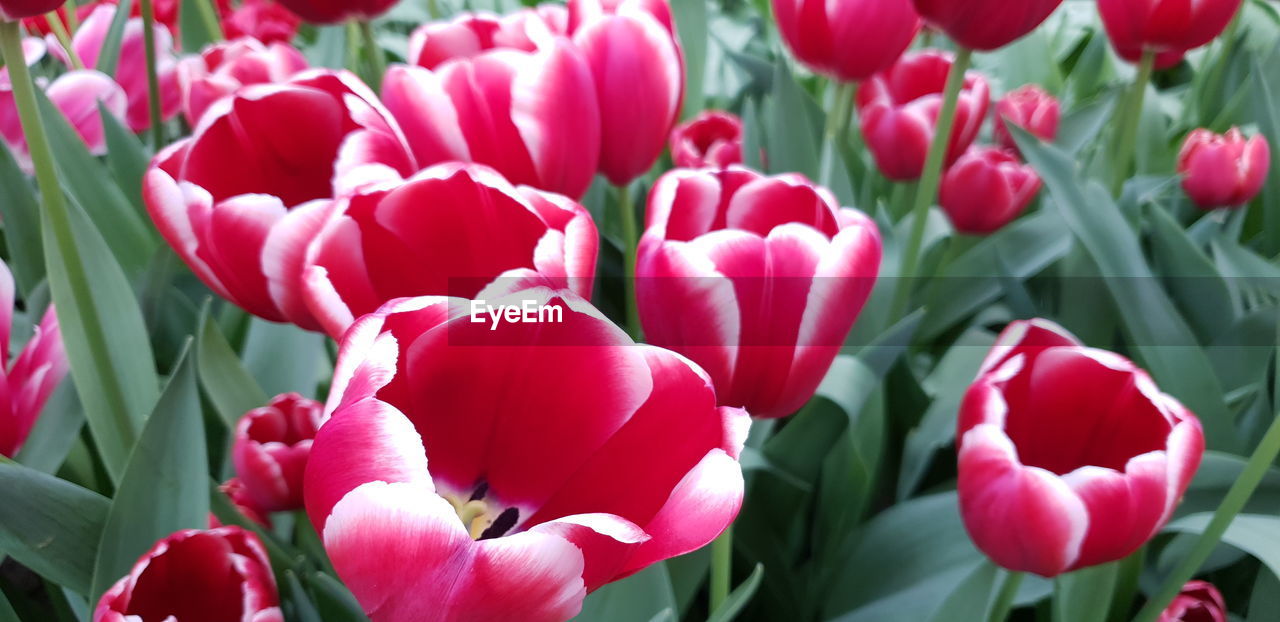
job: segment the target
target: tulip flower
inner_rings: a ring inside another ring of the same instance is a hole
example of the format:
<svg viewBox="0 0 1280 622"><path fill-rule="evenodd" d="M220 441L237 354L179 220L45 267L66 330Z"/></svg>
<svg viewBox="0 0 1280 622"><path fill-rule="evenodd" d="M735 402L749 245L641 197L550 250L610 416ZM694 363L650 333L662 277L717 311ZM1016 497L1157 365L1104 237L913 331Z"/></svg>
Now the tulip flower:
<svg viewBox="0 0 1280 622"><path fill-rule="evenodd" d="M1172 397L1160 392L1148 374L1120 355L1082 346L1071 334L1047 320L1016 321L1004 331L982 365L977 379L963 398L958 421L958 494L963 521L976 546L995 562L1008 569L1052 577L1065 572L1122 559L1138 549L1166 523L1197 469L1205 447L1199 420Z"/></svg>
<svg viewBox="0 0 1280 622"><path fill-rule="evenodd" d="M910 45L920 28L921 20L910 0L845 0L837 3L824 0L773 0L772 4L780 33L787 46L798 59L814 71L842 81L862 81L892 65Z"/></svg>
<svg viewBox="0 0 1280 622"><path fill-rule="evenodd" d="M467 14L448 24L427 24L414 33L409 55L427 67L393 66L384 77L382 100L401 126L420 166L450 161L480 162L496 169L512 182L579 198L585 193L598 167L600 148L600 116L591 69L585 56L566 38L553 36L540 15L530 10L502 19Z"/></svg>
<svg viewBox="0 0 1280 622"><path fill-rule="evenodd" d="M723 168L743 162L742 141L743 128L741 119L731 113L713 110L702 112L698 117L676 127L671 136L670 147L674 164L681 168Z"/></svg>
<svg viewBox="0 0 1280 622"><path fill-rule="evenodd" d="M284 6L308 22L319 24L335 24L350 20L369 20L377 17L386 12L396 4L398 0L277 0Z"/></svg>
<svg viewBox="0 0 1280 622"><path fill-rule="evenodd" d="M1261 190L1266 180L1270 165L1270 148L1264 136L1258 135L1246 140L1238 128L1232 128L1223 136L1206 129L1197 129L1190 133L1180 151L1177 162L1177 169L1182 178L1182 188L1200 208L1207 209L1222 207L1238 207L1251 201Z"/></svg>
<svg viewBox="0 0 1280 622"><path fill-rule="evenodd" d="M678 118L683 98L684 64L667 0L569 0L569 30L574 42L584 53L595 79L601 122L600 172L615 186L624 186L649 170L658 159Z"/></svg>
<svg viewBox="0 0 1280 622"><path fill-rule="evenodd" d="M181 622L196 620L217 620L221 622L283 622L275 580L262 544L254 534L233 525L213 529L179 531L157 542L153 548L141 557L130 573L122 578L103 595L93 614L92 622L123 622L162 620Z"/></svg>
<svg viewBox="0 0 1280 622"><path fill-rule="evenodd" d="M924 18L928 24L944 32L952 39L965 48L988 51L1003 47L1031 32L1047 19L1063 0L1020 0L1016 2L1005 0L913 0L916 9Z"/></svg>
<svg viewBox="0 0 1280 622"><path fill-rule="evenodd" d="M43 15L60 7L66 0L0 0L0 20L9 21Z"/></svg>
<svg viewBox="0 0 1280 622"><path fill-rule="evenodd" d="M180 5L183 0L153 0L152 4L156 23L163 24L172 35L178 36L180 32L178 21ZM114 7L119 4L119 0L93 0L78 5L75 12L77 21L83 23L94 10L103 6ZM22 20L23 27L29 32L43 36L53 33L45 14ZM231 0L215 0L214 4L218 15L225 16L232 12ZM67 15L65 6L61 6L54 12L68 32L72 31ZM135 0L131 3L130 18L141 18L141 3Z"/></svg>
<svg viewBox="0 0 1280 622"><path fill-rule="evenodd" d="M587 592L660 561L705 546L736 517L744 492L738 457L750 421L741 409L717 408L714 391L701 369L670 351L636 343L583 299L568 293L537 288L508 294L485 293L488 308L555 310L539 323L473 321L474 301L436 297L401 299L357 320L341 343L327 411L331 414L316 436L306 474L306 507L338 574L374 622L402 622L432 619L562 621L577 615Z"/></svg>
<svg viewBox="0 0 1280 622"><path fill-rule="evenodd" d="M289 321L305 328L318 329L298 289L307 245L318 232L330 203L329 199L354 191L363 185L401 179L417 169L398 128L365 85L346 71L310 70L280 84L243 86L235 95L218 100L207 110L192 136L171 145L156 156L143 180L143 197L152 218L163 237L209 288L250 312L272 321Z"/></svg>
<svg viewBox="0 0 1280 622"><path fill-rule="evenodd" d="M1190 581L1184 587L1182 591L1159 617L1158 622L1227 622L1228 616L1226 604L1219 590L1213 584L1203 581Z"/></svg>
<svg viewBox="0 0 1280 622"><path fill-rule="evenodd" d="M183 113L189 124L195 127L211 104L246 85L283 82L308 68L309 64L301 52L286 43L264 44L255 39L245 37L208 46L200 55L185 58L180 62L177 73Z"/></svg>
<svg viewBox="0 0 1280 622"><path fill-rule="evenodd" d="M267 529L271 529L273 524L269 515L266 511L258 507L250 496L243 481L238 478L233 477L219 486L219 491L225 494L239 512L247 519ZM211 512L209 520L209 529L215 529L224 525Z"/></svg>
<svg viewBox="0 0 1280 622"><path fill-rule="evenodd" d="M102 118L99 113L99 103L114 117L124 118L127 107L127 96L116 82L104 74L91 70L74 70L61 75L45 87L45 94L84 142L89 152L95 155L105 155L107 150ZM29 174L33 172L25 134L22 129L7 74L0 74L0 136L9 148L21 168Z"/></svg>
<svg viewBox="0 0 1280 622"><path fill-rule="evenodd" d="M1139 62L1144 52L1149 51L1158 54L1156 68L1166 68L1177 63L1186 52L1205 45L1222 33L1241 6L1242 0L1205 0L1197 2L1188 2L1184 0L1098 0L1098 8L1105 28L1118 55L1131 62Z"/></svg>
<svg viewBox="0 0 1280 622"><path fill-rule="evenodd" d="M250 37L269 45L273 43L289 43L295 36L301 23L301 18L277 2L270 0L244 0L233 10L224 14L221 21L222 28L228 40L232 40L242 37Z"/></svg>
<svg viewBox="0 0 1280 622"><path fill-rule="evenodd" d="M449 295L470 298L496 281L510 283L541 279L557 288L569 288L585 298L591 295L598 241L597 231L586 209L567 198L526 187L516 188L491 169L475 164L447 163L426 169L398 186L384 185L345 198L321 232L309 254L305 276L306 301L328 334L338 339L356 318L376 310L384 303L395 298L428 295Z"/></svg>
<svg viewBox="0 0 1280 622"><path fill-rule="evenodd" d="M244 491L255 507L268 512L287 511L301 508L303 504L303 475L322 410L322 404L293 393L276 396L266 406L249 411L240 420L235 431L232 456L238 478L243 485Z"/></svg>
<svg viewBox="0 0 1280 622"><path fill-rule="evenodd" d="M859 211L840 207L830 192L795 174L769 177L735 166L723 171L673 171L659 179L650 195L646 229L639 246L636 288L640 316L648 342L680 352L708 370L721 404L742 407L758 418L790 415L810 399L829 368L874 285L881 259L881 239L876 225Z"/></svg>
<svg viewBox="0 0 1280 622"><path fill-rule="evenodd" d="M1046 142L1052 142L1057 136L1060 119L1060 103L1056 98L1037 85L1029 84L1007 94L997 102L994 129L996 143L1016 153L1020 152L1005 124L1010 122Z"/></svg>
<svg viewBox="0 0 1280 622"><path fill-rule="evenodd" d="M10 364L5 365L7 359L0 359L0 456L13 457L21 448L37 421L47 401L70 369L54 308L50 307L44 314L33 335ZM15 288L12 275L4 262L0 260L0 353L8 356L13 319Z"/></svg>
<svg viewBox="0 0 1280 622"><path fill-rule="evenodd" d="M856 101L863 135L880 171L888 178L897 181L912 181L921 176L942 103L945 84L954 59L948 52L924 51L906 55L894 66L859 85ZM989 88L986 79L976 72L968 72L958 101L954 125L946 157L946 165L954 163L977 137L989 105Z"/></svg>
<svg viewBox="0 0 1280 622"><path fill-rule="evenodd" d="M967 234L982 235L993 233L1014 220L1030 203L1040 190L1041 180L1033 168L1018 161L1012 152L997 148L973 147L946 172L940 189L939 204L957 231Z"/></svg>

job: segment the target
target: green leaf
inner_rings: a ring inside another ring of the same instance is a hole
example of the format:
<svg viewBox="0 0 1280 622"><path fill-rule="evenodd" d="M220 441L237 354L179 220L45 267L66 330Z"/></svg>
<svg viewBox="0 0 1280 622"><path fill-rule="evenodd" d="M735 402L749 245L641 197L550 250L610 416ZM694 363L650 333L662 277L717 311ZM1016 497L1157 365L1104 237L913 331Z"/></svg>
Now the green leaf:
<svg viewBox="0 0 1280 622"><path fill-rule="evenodd" d="M368 622L368 618L361 609L359 604L344 585L329 575L319 572L315 572L305 576L305 581L311 589L314 601L325 622Z"/></svg>
<svg viewBox="0 0 1280 622"><path fill-rule="evenodd" d="M1204 453L1200 467L1175 512L1175 516L1185 516L1198 513L1214 511L1243 470L1246 459L1235 455L1212 451ZM1272 467L1267 471L1258 488L1250 498L1243 512L1257 514L1280 514L1280 469Z"/></svg>
<svg viewBox="0 0 1280 622"><path fill-rule="evenodd" d="M978 565L946 598L937 608L931 618L931 622L949 622L963 620L970 620L979 622L988 618L992 603L992 597L997 585L997 579L1004 574L993 563L984 563Z"/></svg>
<svg viewBox="0 0 1280 622"><path fill-rule="evenodd" d="M0 549L41 576L82 594L89 593L93 570L93 557L99 543L110 505L107 499L93 492L52 476L9 462L0 462Z"/></svg>
<svg viewBox="0 0 1280 622"><path fill-rule="evenodd" d="M108 151L107 163L115 180L135 209L141 219L149 220L141 194L143 177L149 165L151 158L150 150L118 119L99 103L99 113L101 117Z"/></svg>
<svg viewBox="0 0 1280 622"><path fill-rule="evenodd" d="M722 605L708 618L708 622L731 622L751 600L758 588L764 575L764 568L763 564L757 564L750 577L732 591Z"/></svg>
<svg viewBox="0 0 1280 622"><path fill-rule="evenodd" d="M1153 206L1148 210L1153 227L1152 249L1156 265L1162 274L1175 302L1184 313L1188 321L1205 343L1209 342L1235 319L1240 312L1233 304L1232 292L1208 256L1195 245L1182 228L1164 208Z"/></svg>
<svg viewBox="0 0 1280 622"><path fill-rule="evenodd" d="M42 410L38 420L15 458L21 464L45 473L54 473L62 464L79 435L84 423L83 410L77 398L73 383L69 380L64 380L53 393Z"/></svg>
<svg viewBox="0 0 1280 622"><path fill-rule="evenodd" d="M208 1L212 4L212 0L181 0L179 11L179 22L180 38L183 51L190 53L199 53L204 47L212 42L210 31L203 18L198 3Z"/></svg>
<svg viewBox="0 0 1280 622"><path fill-rule="evenodd" d="M269 399L251 375L247 372L221 332L216 321L209 315L207 305L201 317L196 349L198 373L201 385L219 415L229 429L234 429L240 418L248 411L265 405Z"/></svg>
<svg viewBox="0 0 1280 622"><path fill-rule="evenodd" d="M1280 146L1280 88L1280 84L1271 82L1256 58L1252 66L1254 102L1254 114L1261 132L1271 146ZM1280 251L1280 158L1272 158L1268 179L1264 188L1262 201L1265 250L1269 253Z"/></svg>
<svg viewBox="0 0 1280 622"><path fill-rule="evenodd" d="M1053 602L1053 622L1093 622L1106 619L1111 603L1118 576L1119 564L1113 562L1079 570L1058 577Z"/></svg>
<svg viewBox="0 0 1280 622"><path fill-rule="evenodd" d="M1251 592L1252 596L1247 609L1248 615L1245 622L1272 622L1280 618L1280 581L1276 574L1264 568L1259 571Z"/></svg>
<svg viewBox="0 0 1280 622"><path fill-rule="evenodd" d="M288 602L292 604L294 609L294 617L300 622L324 622L314 603L303 588L295 573L291 569L284 572L284 586L288 595Z"/></svg>
<svg viewBox="0 0 1280 622"><path fill-rule="evenodd" d="M708 13L707 0L685 0L673 3L672 8L685 63L685 96L682 117L688 119L701 112L704 106L704 95L703 88L708 42Z"/></svg>
<svg viewBox="0 0 1280 622"><path fill-rule="evenodd" d="M130 458L108 516L95 566L92 597L96 599L113 583L128 572L140 557L159 540L179 530L207 528L210 508L204 429L193 364L189 357L184 356L152 413Z"/></svg>
<svg viewBox="0 0 1280 622"><path fill-rule="evenodd" d="M780 56L774 67L772 99L769 120L767 150L770 171L802 173L812 179L818 179L821 151L819 137L821 130L821 112L814 100L796 82L785 60Z"/></svg>
<svg viewBox="0 0 1280 622"><path fill-rule="evenodd" d="M316 387L322 375L327 375L330 370L321 368L329 363L325 351L325 335L304 330L293 325L268 322L257 318L251 318L243 353L244 366L268 396L291 392L296 392L308 397L316 395Z"/></svg>
<svg viewBox="0 0 1280 622"><path fill-rule="evenodd" d="M34 191L26 176L18 166L6 143L0 139L0 219L3 223L4 235L9 254L9 266L13 274L18 291L27 297L45 277L45 270L40 232L39 210Z"/></svg>
<svg viewBox="0 0 1280 622"><path fill-rule="evenodd" d="M1280 517L1264 515L1243 513L1236 516L1222 537L1222 541L1250 554L1259 560L1274 574L1280 575ZM1197 534L1202 533L1212 518L1213 512L1204 512L1191 515L1175 521L1166 526L1165 531Z"/></svg>
<svg viewBox="0 0 1280 622"><path fill-rule="evenodd" d="M120 0L117 5L117 10L102 43L95 68L103 73L115 77L123 40L123 33L131 12L133 0Z"/></svg>
<svg viewBox="0 0 1280 622"><path fill-rule="evenodd" d="M657 563L638 573L620 581L609 584L590 594L585 600L582 611L574 620L581 622L647 622L667 610L675 611L677 606L665 564Z"/></svg>
<svg viewBox="0 0 1280 622"><path fill-rule="evenodd" d="M305 54L312 67L322 67L334 69L343 69L346 62L348 29L345 23L331 26L321 26L316 28L317 36L314 44L304 49Z"/></svg>
<svg viewBox="0 0 1280 622"><path fill-rule="evenodd" d="M8 600L2 591L0 594L0 622L21 622Z"/></svg>

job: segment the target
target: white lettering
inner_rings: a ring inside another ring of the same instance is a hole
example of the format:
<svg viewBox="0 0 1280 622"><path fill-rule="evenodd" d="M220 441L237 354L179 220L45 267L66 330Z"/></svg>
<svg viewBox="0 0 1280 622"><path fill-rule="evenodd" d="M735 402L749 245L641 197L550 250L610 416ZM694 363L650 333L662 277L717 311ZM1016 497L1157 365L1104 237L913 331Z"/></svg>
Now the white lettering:
<svg viewBox="0 0 1280 622"><path fill-rule="evenodd" d="M559 305L544 305L535 300L524 300L518 305L489 305L485 300L472 300L470 309L471 323L488 323L491 331L496 331L499 325L503 323L564 323L564 309Z"/></svg>

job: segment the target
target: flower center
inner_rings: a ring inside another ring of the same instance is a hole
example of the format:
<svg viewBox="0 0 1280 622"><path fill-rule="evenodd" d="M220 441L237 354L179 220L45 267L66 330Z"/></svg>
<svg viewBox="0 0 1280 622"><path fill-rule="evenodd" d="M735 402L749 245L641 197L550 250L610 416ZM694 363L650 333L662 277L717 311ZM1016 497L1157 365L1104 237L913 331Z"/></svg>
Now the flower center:
<svg viewBox="0 0 1280 622"><path fill-rule="evenodd" d="M514 507L503 508L499 505L485 499L487 495L487 484L481 484L469 498L464 500L449 494L442 495L451 504L471 537L476 540L481 540L504 536L519 520L519 510Z"/></svg>

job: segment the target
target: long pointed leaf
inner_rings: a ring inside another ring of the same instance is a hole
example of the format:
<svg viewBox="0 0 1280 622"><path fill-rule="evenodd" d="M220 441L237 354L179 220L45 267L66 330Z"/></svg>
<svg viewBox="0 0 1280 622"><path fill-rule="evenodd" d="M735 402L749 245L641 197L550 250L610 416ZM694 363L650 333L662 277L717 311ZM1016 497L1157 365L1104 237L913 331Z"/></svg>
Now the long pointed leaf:
<svg viewBox="0 0 1280 622"><path fill-rule="evenodd" d="M96 493L57 478L11 462L0 462L0 549L27 567L48 579L82 594L89 592L93 570L93 554L97 548L110 505L107 499Z"/></svg>
<svg viewBox="0 0 1280 622"><path fill-rule="evenodd" d="M0 141L0 217L3 221L5 238L9 251L9 264L19 290L27 297L45 275L40 232L39 211L33 188L15 161L7 145Z"/></svg>

